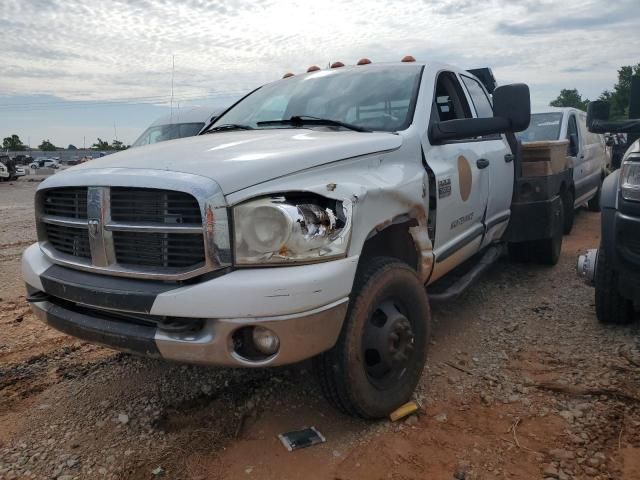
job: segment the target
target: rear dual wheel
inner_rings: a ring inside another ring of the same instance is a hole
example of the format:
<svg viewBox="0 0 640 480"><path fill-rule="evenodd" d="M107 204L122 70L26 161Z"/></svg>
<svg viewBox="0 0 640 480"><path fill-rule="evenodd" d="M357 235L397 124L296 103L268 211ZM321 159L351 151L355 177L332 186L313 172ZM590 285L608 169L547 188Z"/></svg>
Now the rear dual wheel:
<svg viewBox="0 0 640 480"><path fill-rule="evenodd" d="M515 243L509 243L508 247L510 256L514 261L528 263L537 263L552 266L557 264L560 257L562 246L564 226L564 208L562 205L557 212L558 217L554 223L552 237L539 240Z"/></svg>
<svg viewBox="0 0 640 480"><path fill-rule="evenodd" d="M324 394L331 403L345 413L369 419L384 417L409 400L421 376L425 362L430 331L430 310L424 286L415 273L409 266L394 259L378 256L364 266L357 276L349 309L337 344L330 350L314 359L314 366Z"/></svg>
<svg viewBox="0 0 640 480"><path fill-rule="evenodd" d="M574 193L570 190L566 190L561 193L561 198L563 209L563 232L566 236L571 233L574 223L575 214L574 201Z"/></svg>

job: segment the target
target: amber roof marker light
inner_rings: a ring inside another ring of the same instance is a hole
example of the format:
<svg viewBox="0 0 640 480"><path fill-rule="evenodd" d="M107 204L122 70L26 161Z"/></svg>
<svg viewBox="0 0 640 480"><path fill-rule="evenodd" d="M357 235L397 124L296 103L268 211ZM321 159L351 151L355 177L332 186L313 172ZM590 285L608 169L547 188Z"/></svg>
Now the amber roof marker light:
<svg viewBox="0 0 640 480"><path fill-rule="evenodd" d="M357 63L357 65L361 66L362 65L367 65L373 63L367 58L361 58Z"/></svg>
<svg viewBox="0 0 640 480"><path fill-rule="evenodd" d="M338 68L343 67L345 66L343 62L338 61L333 63L330 66L330 68Z"/></svg>
<svg viewBox="0 0 640 480"><path fill-rule="evenodd" d="M414 62L416 61L414 57L410 55L407 55L402 58L401 62L408 63Z"/></svg>
<svg viewBox="0 0 640 480"><path fill-rule="evenodd" d="M282 78L285 79L285 78L289 78L294 76L294 74L290 72L288 72L284 74Z"/></svg>
<svg viewBox="0 0 640 480"><path fill-rule="evenodd" d="M307 70L308 73L317 71L321 70L319 69L321 68L315 65L311 65Z"/></svg>

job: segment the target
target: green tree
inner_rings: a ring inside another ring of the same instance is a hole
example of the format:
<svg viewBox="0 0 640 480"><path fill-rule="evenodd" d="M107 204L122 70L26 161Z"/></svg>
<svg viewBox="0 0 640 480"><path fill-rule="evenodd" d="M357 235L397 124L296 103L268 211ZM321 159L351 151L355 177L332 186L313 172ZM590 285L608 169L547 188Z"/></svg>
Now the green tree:
<svg viewBox="0 0 640 480"><path fill-rule="evenodd" d="M603 101L610 102L611 102L612 96L613 96L612 92L608 90L604 90L600 95L598 99Z"/></svg>
<svg viewBox="0 0 640 480"><path fill-rule="evenodd" d="M130 147L126 146L128 145L123 144L123 142L117 140L113 140L111 146L112 149L115 150L124 150Z"/></svg>
<svg viewBox="0 0 640 480"><path fill-rule="evenodd" d="M42 142L38 147L40 150L45 151L53 151L57 150L57 147L53 144L51 143L49 139L47 139L42 141Z"/></svg>
<svg viewBox="0 0 640 480"><path fill-rule="evenodd" d="M550 106L559 107L571 107L576 108L582 110L586 110L588 105L589 101L588 99L583 99L581 95L577 89L562 89L560 93L556 99L550 102Z"/></svg>
<svg viewBox="0 0 640 480"><path fill-rule="evenodd" d="M632 76L640 75L640 63L633 66L622 66L618 71L618 81L614 86L612 92L604 91L601 97L608 93L610 94L608 99L611 105L610 116L611 119L619 119L628 118L628 110L629 106Z"/></svg>
<svg viewBox="0 0 640 480"><path fill-rule="evenodd" d="M110 150L111 148L108 142L109 141L105 141L98 137L97 142L92 145L92 148L99 150Z"/></svg>
<svg viewBox="0 0 640 480"><path fill-rule="evenodd" d="M8 150L15 151L19 151L26 150L26 146L22 142L17 134L12 134L12 135L3 139L3 149Z"/></svg>

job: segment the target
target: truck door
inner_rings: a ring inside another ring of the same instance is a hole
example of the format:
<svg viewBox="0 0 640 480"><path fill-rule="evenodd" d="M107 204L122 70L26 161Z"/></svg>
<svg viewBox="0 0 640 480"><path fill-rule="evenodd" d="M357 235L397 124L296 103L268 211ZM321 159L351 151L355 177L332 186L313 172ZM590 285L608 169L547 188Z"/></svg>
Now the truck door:
<svg viewBox="0 0 640 480"><path fill-rule="evenodd" d="M489 159L483 157L484 150L476 139L450 141L435 145L431 145L426 134L422 140L426 166L433 172L434 180L432 199L436 204L436 209L430 208L434 240L433 245L435 264L429 283L433 282L474 254L479 250L484 233L484 225L483 220L488 202L489 184ZM438 75L432 101L430 122L457 119L472 118L472 111L459 79L454 72L442 71Z"/></svg>
<svg viewBox="0 0 640 480"><path fill-rule="evenodd" d="M483 247L502 237L507 227L510 216L510 210L513 193L515 171L512 153L503 135L497 134L482 137L482 141L476 142L476 147L482 156L490 162L487 168L489 187L489 192L487 208L484 220L486 230L483 241ZM462 74L461 78L469 96L471 103L475 110L476 118L488 118L493 117L493 109L488 94L482 84L472 77Z"/></svg>

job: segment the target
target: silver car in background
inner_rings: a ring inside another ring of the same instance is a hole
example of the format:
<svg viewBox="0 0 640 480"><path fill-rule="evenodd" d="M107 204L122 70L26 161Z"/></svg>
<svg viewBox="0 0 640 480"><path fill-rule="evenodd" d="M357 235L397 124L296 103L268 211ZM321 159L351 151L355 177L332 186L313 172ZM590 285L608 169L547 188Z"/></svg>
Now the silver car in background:
<svg viewBox="0 0 640 480"><path fill-rule="evenodd" d="M188 109L182 109L174 111L173 114L163 116L154 121L140 136L130 147L137 147L185 137L195 136L201 132L205 127L209 125L219 116L223 109L213 109L210 107L195 107Z"/></svg>

